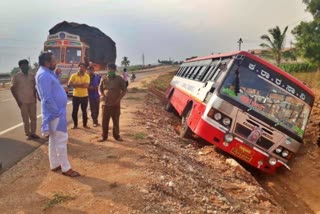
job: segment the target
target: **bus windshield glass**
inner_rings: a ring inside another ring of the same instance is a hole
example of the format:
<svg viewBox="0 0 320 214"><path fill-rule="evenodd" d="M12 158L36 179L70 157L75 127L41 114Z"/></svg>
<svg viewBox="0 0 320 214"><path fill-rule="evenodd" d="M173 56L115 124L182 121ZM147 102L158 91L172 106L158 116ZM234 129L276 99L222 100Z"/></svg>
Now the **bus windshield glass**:
<svg viewBox="0 0 320 214"><path fill-rule="evenodd" d="M281 126L302 138L311 109L310 105L313 101L310 95L294 83L271 69L259 63L248 58L243 58L243 59L236 61L229 72L220 89L220 93L225 96L244 107L247 112L254 111L274 122L273 126Z"/></svg>
<svg viewBox="0 0 320 214"><path fill-rule="evenodd" d="M53 54L55 57L57 63L61 62L60 61L60 47L46 47L45 50L46 51L53 53Z"/></svg>
<svg viewBox="0 0 320 214"><path fill-rule="evenodd" d="M82 53L81 48L72 47L68 47L66 50L66 63L80 63L81 61L81 55Z"/></svg>

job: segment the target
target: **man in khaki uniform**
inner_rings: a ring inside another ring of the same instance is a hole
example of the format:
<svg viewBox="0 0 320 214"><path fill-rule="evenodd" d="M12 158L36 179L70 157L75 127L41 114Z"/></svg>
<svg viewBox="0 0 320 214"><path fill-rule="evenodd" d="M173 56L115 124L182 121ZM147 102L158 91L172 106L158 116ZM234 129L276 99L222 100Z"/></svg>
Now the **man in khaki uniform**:
<svg viewBox="0 0 320 214"><path fill-rule="evenodd" d="M36 97L35 82L35 78L34 74L29 72L29 62L25 59L18 62L21 71L13 76L12 81L11 91L21 111L22 118L23 120L26 138L28 140L41 138L35 133L36 131L37 116L36 115Z"/></svg>
<svg viewBox="0 0 320 214"><path fill-rule="evenodd" d="M119 141L123 141L119 134L120 130L119 131L120 109L120 102L126 93L127 89L125 82L121 76L116 75L116 64L109 64L107 67L108 73L107 77L105 77L101 80L99 88L100 94L101 94L102 108L102 138L99 142L106 141L108 137L108 133L109 125L110 118L112 118L113 124L113 136L115 140Z"/></svg>

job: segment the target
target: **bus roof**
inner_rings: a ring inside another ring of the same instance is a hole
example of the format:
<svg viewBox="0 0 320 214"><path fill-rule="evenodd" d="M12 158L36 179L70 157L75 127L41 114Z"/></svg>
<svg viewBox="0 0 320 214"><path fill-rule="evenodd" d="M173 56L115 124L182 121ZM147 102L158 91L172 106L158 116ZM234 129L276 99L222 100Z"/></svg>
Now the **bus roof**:
<svg viewBox="0 0 320 214"><path fill-rule="evenodd" d="M303 83L301 81L289 74L278 67L257 56L250 53L246 51L235 51L237 52L233 52L218 54L211 55L200 57L195 58L188 60L184 61L187 62L192 62L205 60L209 59L220 58L228 57L240 54L248 57L270 68L290 80L310 94L310 95L314 97L315 95L313 91Z"/></svg>

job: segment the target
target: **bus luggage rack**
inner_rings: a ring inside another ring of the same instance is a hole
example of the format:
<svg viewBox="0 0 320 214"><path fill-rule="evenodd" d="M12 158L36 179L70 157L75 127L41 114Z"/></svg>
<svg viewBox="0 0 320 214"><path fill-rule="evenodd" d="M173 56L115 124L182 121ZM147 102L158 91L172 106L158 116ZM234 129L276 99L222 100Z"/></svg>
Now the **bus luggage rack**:
<svg viewBox="0 0 320 214"><path fill-rule="evenodd" d="M245 139L247 139L251 132L252 131L248 128L240 124L237 124L236 126L235 133L241 137ZM258 145L263 148L267 149L267 150L272 147L274 143L271 141L263 137L262 137L255 143Z"/></svg>

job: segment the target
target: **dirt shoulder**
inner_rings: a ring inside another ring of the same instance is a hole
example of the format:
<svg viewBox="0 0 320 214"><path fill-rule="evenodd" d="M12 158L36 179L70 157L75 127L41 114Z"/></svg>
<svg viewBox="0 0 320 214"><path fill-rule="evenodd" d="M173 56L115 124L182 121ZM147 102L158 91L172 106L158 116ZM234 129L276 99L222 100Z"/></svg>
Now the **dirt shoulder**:
<svg viewBox="0 0 320 214"><path fill-rule="evenodd" d="M83 176L79 178L69 178L50 171L48 165L47 145L42 146L20 162L0 176L0 213L157 213L284 213L283 209L279 207L273 197L265 191L251 175L233 160L215 151L213 146L202 145L192 140L181 139L176 133L179 122L178 117L164 111L161 97L155 95L148 90L147 85L160 74L156 74L141 81L132 83L127 94L122 103L121 122L121 131L124 142L119 143L110 138L106 143L97 143L101 133L101 128L69 130L70 140L68 146L70 161L74 169L78 170ZM166 68L161 73L172 71L176 68Z"/></svg>

